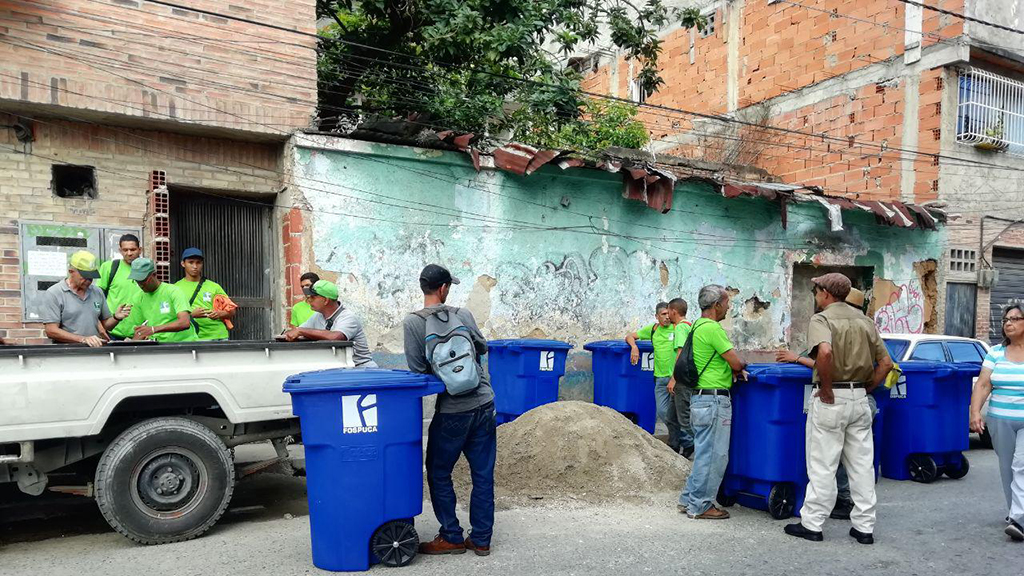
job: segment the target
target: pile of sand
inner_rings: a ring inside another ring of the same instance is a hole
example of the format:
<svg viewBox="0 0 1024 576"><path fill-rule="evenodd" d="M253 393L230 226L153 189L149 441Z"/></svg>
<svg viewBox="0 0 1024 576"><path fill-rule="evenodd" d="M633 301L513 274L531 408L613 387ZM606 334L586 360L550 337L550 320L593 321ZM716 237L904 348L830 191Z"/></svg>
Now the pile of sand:
<svg viewBox="0 0 1024 576"><path fill-rule="evenodd" d="M532 500L578 500L592 502L619 500L647 500L681 489L690 471L690 463L620 414L608 408L584 402L566 401L541 406L498 428L495 480L496 498L521 502ZM467 503L471 485L466 461L462 458L453 475L460 503Z"/></svg>

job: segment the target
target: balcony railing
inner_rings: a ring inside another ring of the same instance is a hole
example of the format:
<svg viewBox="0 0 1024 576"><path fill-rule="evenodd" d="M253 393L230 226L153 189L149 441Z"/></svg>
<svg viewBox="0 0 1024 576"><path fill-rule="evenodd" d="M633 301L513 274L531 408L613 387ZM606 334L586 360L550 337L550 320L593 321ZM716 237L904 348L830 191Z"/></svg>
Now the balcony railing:
<svg viewBox="0 0 1024 576"><path fill-rule="evenodd" d="M1007 152L1017 155L1024 155L1024 83L980 69L966 68L959 71L958 115L957 120L957 141L982 149Z"/></svg>

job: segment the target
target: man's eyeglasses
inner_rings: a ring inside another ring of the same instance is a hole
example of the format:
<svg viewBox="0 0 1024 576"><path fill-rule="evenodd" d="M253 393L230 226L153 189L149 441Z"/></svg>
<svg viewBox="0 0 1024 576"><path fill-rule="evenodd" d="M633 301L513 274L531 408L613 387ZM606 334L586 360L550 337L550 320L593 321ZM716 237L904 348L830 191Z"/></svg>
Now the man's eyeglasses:
<svg viewBox="0 0 1024 576"><path fill-rule="evenodd" d="M1016 316L1012 317L1007 317L1003 318L1002 322L1005 324L1008 323L1014 323L1018 321L1024 320L1024 316Z"/></svg>

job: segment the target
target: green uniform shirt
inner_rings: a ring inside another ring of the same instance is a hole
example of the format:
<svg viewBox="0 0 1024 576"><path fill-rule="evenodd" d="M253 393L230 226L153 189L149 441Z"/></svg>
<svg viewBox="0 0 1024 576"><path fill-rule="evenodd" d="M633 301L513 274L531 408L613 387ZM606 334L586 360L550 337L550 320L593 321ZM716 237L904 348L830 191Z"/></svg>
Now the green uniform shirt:
<svg viewBox="0 0 1024 576"><path fill-rule="evenodd" d="M214 296L219 294L227 296L223 288L212 280L204 279L201 288L196 292L197 283L184 278L174 284L179 290L189 304L187 309L194 310L197 306L212 311ZM198 329L198 339L202 341L228 339L229 333L225 323L221 320L206 318L195 318L194 321ZM189 302L195 293L195 299Z"/></svg>
<svg viewBox="0 0 1024 576"><path fill-rule="evenodd" d="M678 349L684 347L686 339L691 329L691 324L683 321L678 324L674 327L673 348L673 360L678 356Z"/></svg>
<svg viewBox="0 0 1024 576"><path fill-rule="evenodd" d="M295 304L292 309L290 323L294 327L302 326L314 313L314 312L308 303L304 300Z"/></svg>
<svg viewBox="0 0 1024 576"><path fill-rule="evenodd" d="M670 377L673 373L675 362L675 354L673 343L675 336L675 326L664 327L658 324L651 324L637 331L637 340L651 340L653 347L653 369L655 378Z"/></svg>
<svg viewBox="0 0 1024 576"><path fill-rule="evenodd" d="M140 290L133 303L133 308L129 320L134 327L146 321L146 325L155 327L176 321L178 313L190 311L186 295L182 295L181 291L173 285L163 282L154 292L150 293ZM179 332L165 332L155 334L152 338L159 342L186 342L198 340L196 334L191 324L187 329Z"/></svg>
<svg viewBox="0 0 1024 576"><path fill-rule="evenodd" d="M722 355L734 348L725 331L718 322L706 318L702 318L693 323L691 330L693 334L693 349L694 363L698 373L703 372L699 379L698 388L707 389L730 389L733 382L733 376L732 369Z"/></svg>
<svg viewBox="0 0 1024 576"><path fill-rule="evenodd" d="M106 299L111 314L115 314L121 305L132 303L137 295L143 291L136 282L129 279L130 265L123 261L119 265L113 278L110 278L110 271L114 261L105 261L99 267L100 278L95 283L99 288L107 293ZM135 324L130 322L130 316L118 324L110 333L123 339L133 336Z"/></svg>

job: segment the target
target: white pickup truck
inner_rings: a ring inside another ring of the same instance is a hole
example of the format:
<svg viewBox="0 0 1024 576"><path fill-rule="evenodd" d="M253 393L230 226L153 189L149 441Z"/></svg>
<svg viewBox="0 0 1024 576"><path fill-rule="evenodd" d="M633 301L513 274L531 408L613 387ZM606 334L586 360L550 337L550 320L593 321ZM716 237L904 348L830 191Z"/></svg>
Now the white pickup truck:
<svg viewBox="0 0 1024 576"><path fill-rule="evenodd" d="M93 497L111 527L135 542L157 544L194 539L214 525L228 506L237 476L287 459L286 439L299 437L300 429L282 385L290 374L320 369L354 367L349 342L208 342L204 343L111 345L103 348L68 346L0 347L0 483L16 482L23 493L38 495L47 489ZM236 471L231 449L237 445L270 440L279 457ZM54 480L77 479L72 485L54 486Z"/></svg>

